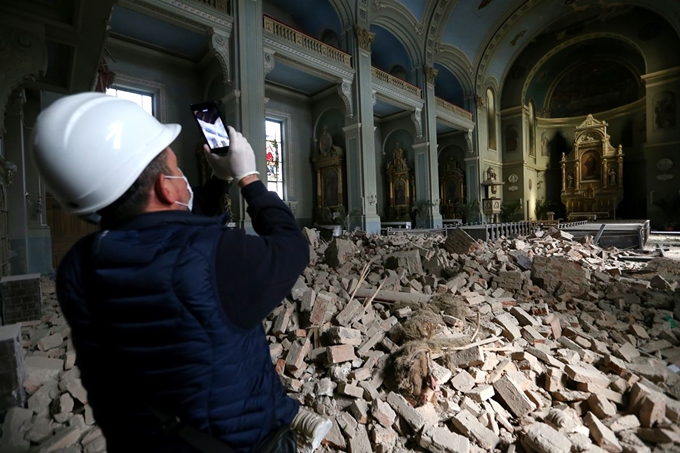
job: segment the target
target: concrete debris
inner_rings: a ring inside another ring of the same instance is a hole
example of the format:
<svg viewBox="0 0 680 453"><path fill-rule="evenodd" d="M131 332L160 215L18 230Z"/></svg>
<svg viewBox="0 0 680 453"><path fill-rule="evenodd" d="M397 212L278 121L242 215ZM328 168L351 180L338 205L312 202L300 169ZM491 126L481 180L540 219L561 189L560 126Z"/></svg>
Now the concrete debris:
<svg viewBox="0 0 680 453"><path fill-rule="evenodd" d="M680 306L680 267L656 259L646 263L621 259L635 252L601 248L588 241L576 242L566 233L553 229L519 238L480 242L458 228L447 236L398 234L379 237L356 232L325 242L314 229L304 229L313 259L288 296L264 323L273 362L290 396L298 400L304 409L326 417L330 427L323 441L300 446L300 451L405 453L414 451L445 452L521 451L534 452L641 452L680 451L680 329L673 311ZM22 323L28 409L16 408L5 414L0 451L42 451L105 452L105 440L95 421L79 376L69 330L54 298L54 284L43 278L44 305L41 322Z"/></svg>

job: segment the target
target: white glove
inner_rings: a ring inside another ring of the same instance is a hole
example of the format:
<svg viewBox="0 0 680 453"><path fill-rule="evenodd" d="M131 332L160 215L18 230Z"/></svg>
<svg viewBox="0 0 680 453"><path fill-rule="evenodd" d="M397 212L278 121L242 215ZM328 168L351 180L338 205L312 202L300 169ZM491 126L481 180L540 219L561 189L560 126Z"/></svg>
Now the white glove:
<svg viewBox="0 0 680 453"><path fill-rule="evenodd" d="M223 180L230 182L234 179L233 178L227 157L214 154L210 152L210 148L204 144L203 147L206 159L208 163L212 170L212 174L216 177Z"/></svg>
<svg viewBox="0 0 680 453"><path fill-rule="evenodd" d="M228 163L229 173L235 179L237 183L243 178L250 175L259 174L256 168L256 162L254 153L252 148L245 137L239 132L235 131L233 127L228 126L230 140L229 151L225 157Z"/></svg>

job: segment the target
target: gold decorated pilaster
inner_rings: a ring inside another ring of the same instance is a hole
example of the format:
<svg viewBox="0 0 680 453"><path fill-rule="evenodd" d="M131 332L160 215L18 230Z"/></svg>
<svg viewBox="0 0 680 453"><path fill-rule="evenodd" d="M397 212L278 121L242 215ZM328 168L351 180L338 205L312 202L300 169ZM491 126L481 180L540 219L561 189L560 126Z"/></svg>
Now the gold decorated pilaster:
<svg viewBox="0 0 680 453"><path fill-rule="evenodd" d="M371 46L375 38L375 34L364 28L356 24L355 29L355 33L360 48L369 52L371 51Z"/></svg>

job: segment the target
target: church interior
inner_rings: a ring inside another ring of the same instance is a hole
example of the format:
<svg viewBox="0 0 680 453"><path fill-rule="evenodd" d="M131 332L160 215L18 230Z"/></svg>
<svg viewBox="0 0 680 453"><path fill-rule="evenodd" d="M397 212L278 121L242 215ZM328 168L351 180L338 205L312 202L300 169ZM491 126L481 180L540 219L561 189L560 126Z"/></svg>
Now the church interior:
<svg viewBox="0 0 680 453"><path fill-rule="evenodd" d="M0 63L0 174L1 178L0 259L2 274L50 273L71 244L93 227L63 214L42 183L30 158L30 132L40 111L65 94L96 90L141 99L161 122L180 124L184 130L173 146L192 185L202 184L207 174L199 152L202 140L188 105L212 99L220 106L224 121L242 131L258 153L258 170L293 210L301 226L338 224L375 233L386 227L439 228L448 224L548 219L579 220L651 219L652 228L674 230L680 221L680 186L676 153L680 146L680 52L680 3L672 1L378 0L161 1L7 0L0 5ZM239 226L249 226L237 189L225 203Z"/></svg>

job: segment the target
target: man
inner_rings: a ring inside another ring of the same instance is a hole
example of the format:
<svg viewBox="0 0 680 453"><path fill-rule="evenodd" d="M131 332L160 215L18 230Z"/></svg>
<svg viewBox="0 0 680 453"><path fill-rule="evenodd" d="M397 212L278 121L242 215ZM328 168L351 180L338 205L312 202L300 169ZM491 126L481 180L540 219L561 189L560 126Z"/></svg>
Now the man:
<svg viewBox="0 0 680 453"><path fill-rule="evenodd" d="M226 228L224 217L206 217L192 214L193 194L170 146L180 132L180 125L162 125L134 103L97 93L83 93L62 98L39 115L34 134L34 157L42 177L63 208L77 215L101 214L103 230L79 241L62 260L57 273L57 297L70 326L82 377L96 419L105 436L109 453L211 451L210 441L217 440L240 452L248 452L281 427L288 427L298 411L298 403L287 396L272 365L262 320L283 300L309 261L309 248L288 207L259 181L253 150L242 135L229 126L230 151L224 158L206 154L215 177L236 182L246 202L256 236L247 236L243 230Z"/></svg>

